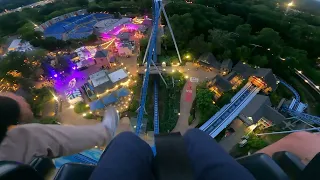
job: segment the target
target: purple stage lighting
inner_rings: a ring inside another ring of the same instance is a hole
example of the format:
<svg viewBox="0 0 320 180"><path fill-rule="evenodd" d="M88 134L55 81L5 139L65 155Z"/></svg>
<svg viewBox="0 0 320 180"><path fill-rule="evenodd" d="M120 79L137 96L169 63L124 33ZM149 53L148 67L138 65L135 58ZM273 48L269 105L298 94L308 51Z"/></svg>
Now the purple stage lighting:
<svg viewBox="0 0 320 180"><path fill-rule="evenodd" d="M73 70L76 70L76 67L72 67Z"/></svg>
<svg viewBox="0 0 320 180"><path fill-rule="evenodd" d="M56 79L58 75L56 74L54 74L54 76Z"/></svg>

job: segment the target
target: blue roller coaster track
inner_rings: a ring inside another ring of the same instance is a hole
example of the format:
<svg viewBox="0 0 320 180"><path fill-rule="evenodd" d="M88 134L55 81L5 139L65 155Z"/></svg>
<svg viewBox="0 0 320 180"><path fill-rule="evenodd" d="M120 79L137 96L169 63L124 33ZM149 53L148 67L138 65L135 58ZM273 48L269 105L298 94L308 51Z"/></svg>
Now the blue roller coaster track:
<svg viewBox="0 0 320 180"><path fill-rule="evenodd" d="M153 8L153 13L154 19L152 28L152 32L150 36L149 43L146 52L147 64L146 68L146 72L144 76L143 83L141 90L141 94L140 107L138 110L137 124L136 129L136 134L138 135L142 134L141 130L146 100L148 85L150 68L152 61L155 63L157 62L157 54L156 47L158 28L160 16L162 5L162 1L154 1ZM103 151L98 152L97 153L98 149L92 149L73 155L59 158L55 159L55 164L58 169L62 164L69 162L79 162L87 164L97 164L98 161ZM154 84L154 134L159 134L159 125L158 102L158 83L155 79ZM174 37L173 37L179 58L180 60L180 55L178 51ZM152 148L155 153L155 147L152 147ZM164 12L164 13L166 17L166 13ZM172 31L170 26L171 33Z"/></svg>
<svg viewBox="0 0 320 180"><path fill-rule="evenodd" d="M283 80L279 78L278 78L281 84L282 84L288 88L294 95L296 100L294 107L294 108L290 109L289 107L284 106L282 107L282 111L286 112L291 116L295 117L299 119L301 119L312 124L315 124L320 125L320 117L311 115L306 113L302 113L295 110L295 107L300 103L300 96L298 92L290 85Z"/></svg>
<svg viewBox="0 0 320 180"><path fill-rule="evenodd" d="M154 134L159 134L159 121L158 106L158 85L156 79L154 82Z"/></svg>
<svg viewBox="0 0 320 180"><path fill-rule="evenodd" d="M160 1L154 1L154 10L153 8L154 14L153 28L152 30L150 42L149 49L146 50L147 56L146 55L147 60L146 73L145 72L142 88L140 104L140 107L138 111L137 123L136 130L136 134L139 135L142 133L141 130L142 122L144 114L144 109L146 101L147 91L148 87L149 75L151 63L152 59L155 62L157 58L155 57L157 56L156 45L157 38L158 26L160 16L161 4L159 3L163 3ZM156 114L159 110L155 110ZM154 102L157 102L156 98Z"/></svg>

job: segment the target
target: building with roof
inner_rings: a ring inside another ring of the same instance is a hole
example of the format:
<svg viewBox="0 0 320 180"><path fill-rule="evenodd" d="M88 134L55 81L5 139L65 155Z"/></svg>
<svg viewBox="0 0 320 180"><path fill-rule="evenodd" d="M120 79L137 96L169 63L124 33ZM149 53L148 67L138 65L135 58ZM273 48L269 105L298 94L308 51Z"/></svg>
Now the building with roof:
<svg viewBox="0 0 320 180"><path fill-rule="evenodd" d="M117 38L121 39L119 40L122 41L129 41L131 36L131 33L129 32L121 32L123 33L119 33L117 36Z"/></svg>
<svg viewBox="0 0 320 180"><path fill-rule="evenodd" d="M251 67L247 64L243 62L238 62L233 68L232 70L241 78L238 79L242 79L249 80L250 81L261 88L264 93L268 94L272 91L274 91L277 87L278 81L273 73L271 69L265 68L253 68Z"/></svg>
<svg viewBox="0 0 320 180"><path fill-rule="evenodd" d="M247 79L255 73L255 69L250 66L246 63L239 61L233 68L232 70L242 77L243 79Z"/></svg>
<svg viewBox="0 0 320 180"><path fill-rule="evenodd" d="M223 93L232 89L232 86L230 82L226 79L219 75L216 76L216 77L207 83L207 87L215 94L215 99L221 98L220 97Z"/></svg>
<svg viewBox="0 0 320 180"><path fill-rule="evenodd" d="M206 53L202 55L199 58L199 63L204 66L206 66L210 68L220 69L221 65L222 64L218 61L217 60L213 54L211 53Z"/></svg>
<svg viewBox="0 0 320 180"><path fill-rule="evenodd" d="M14 51L23 52L31 51L35 48L28 42L22 42L22 39L14 39L11 43L9 47L8 48L8 52Z"/></svg>
<svg viewBox="0 0 320 180"><path fill-rule="evenodd" d="M94 57L96 64L101 65L105 65L109 68L111 67L110 60L110 56L111 52L110 54L107 50L101 49L103 50L99 50L95 53Z"/></svg>
<svg viewBox="0 0 320 180"><path fill-rule="evenodd" d="M274 91L277 87L278 81L273 73L271 69L263 68L257 68L255 72L254 76L258 77L262 79L265 84L266 82L266 88L263 89L263 91L267 94L268 94L272 91Z"/></svg>
<svg viewBox="0 0 320 180"><path fill-rule="evenodd" d="M101 70L93 74L89 75L89 78L88 82L89 84L88 88L96 94L102 94L106 92L108 90L113 88L118 84L119 84L128 79L128 74L122 69L120 69L113 72L110 72L106 70ZM91 89L90 87L91 85Z"/></svg>
<svg viewBox="0 0 320 180"><path fill-rule="evenodd" d="M128 89L124 88L120 88L120 89L102 97L103 98L94 101L90 103L90 109L91 111L95 111L101 109L119 101L122 97L126 97L126 96L130 95L130 91Z"/></svg>
<svg viewBox="0 0 320 180"><path fill-rule="evenodd" d="M255 124L259 122L260 123L264 125L262 126L268 127L274 124L278 125L282 123L285 119L285 117L274 108L270 106L272 105L268 96L261 95L257 94L252 100L240 113L239 115L240 119L244 121L247 125L250 125Z"/></svg>
<svg viewBox="0 0 320 180"><path fill-rule="evenodd" d="M233 64L231 59L227 59L223 61L222 62L220 68L220 74L224 76L225 75L227 75L230 71L231 73L232 67Z"/></svg>
<svg viewBox="0 0 320 180"><path fill-rule="evenodd" d="M122 56L129 56L133 55L135 47L135 45L134 41L120 41L122 42L117 42L116 45L117 50L119 55Z"/></svg>
<svg viewBox="0 0 320 180"><path fill-rule="evenodd" d="M72 12L53 18L40 25L36 28L36 30L44 32L44 37L53 37L57 39L63 40L74 39L81 39L86 38L92 34L94 29L93 26L99 22L99 21L107 19L110 19L114 17L112 14L100 13L92 13L88 14L86 9L76 11Z"/></svg>
<svg viewBox="0 0 320 180"><path fill-rule="evenodd" d="M98 94L104 93L107 89L109 89L113 88L113 83L108 76L108 72L106 70L102 70L90 75L89 76L89 82L93 87L95 93Z"/></svg>
<svg viewBox="0 0 320 180"><path fill-rule="evenodd" d="M75 52L77 55L76 57L72 58L72 60L76 65L78 69L85 67L88 67L94 65L96 63L93 58L96 53L96 48L88 47L84 46L75 50Z"/></svg>
<svg viewBox="0 0 320 180"><path fill-rule="evenodd" d="M115 83L119 83L119 82L127 79L128 78L128 74L122 69L120 69L118 70L113 72L108 75L111 81L111 82Z"/></svg>
<svg viewBox="0 0 320 180"><path fill-rule="evenodd" d="M99 36L103 33L107 34L108 33L112 31L117 27L131 23L132 19L130 18L124 18L120 19L109 19L97 22L94 26L94 33Z"/></svg>

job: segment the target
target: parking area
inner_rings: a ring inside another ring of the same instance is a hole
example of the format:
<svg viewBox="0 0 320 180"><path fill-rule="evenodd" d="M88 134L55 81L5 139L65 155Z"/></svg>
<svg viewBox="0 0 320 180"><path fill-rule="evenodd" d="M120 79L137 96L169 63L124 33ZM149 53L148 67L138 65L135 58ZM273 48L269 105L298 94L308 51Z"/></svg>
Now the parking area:
<svg viewBox="0 0 320 180"><path fill-rule="evenodd" d="M235 132L226 137L222 138L220 142L219 143L223 148L224 149L228 152L236 145L241 141L241 137L245 135L245 130L247 126L239 119L235 119L230 125L229 127L234 129L235 131Z"/></svg>

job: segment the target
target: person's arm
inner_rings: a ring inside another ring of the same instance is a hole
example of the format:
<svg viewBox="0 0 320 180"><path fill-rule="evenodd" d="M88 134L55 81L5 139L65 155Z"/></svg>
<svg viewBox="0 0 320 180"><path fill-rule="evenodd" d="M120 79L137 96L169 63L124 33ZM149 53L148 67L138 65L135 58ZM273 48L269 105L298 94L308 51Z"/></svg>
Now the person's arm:
<svg viewBox="0 0 320 180"><path fill-rule="evenodd" d="M276 142L258 151L257 153L263 153L267 154L271 156L276 152L283 151L287 151L292 153L299 157L304 164L308 164L313 158L316 154L320 152L320 134L305 132L301 131L303 132L296 132L288 135Z"/></svg>
<svg viewBox="0 0 320 180"><path fill-rule="evenodd" d="M34 157L44 156L49 157L56 157L74 154L93 147L105 145L111 141L111 135L108 133L106 128L101 124L89 126L67 126L53 125L31 124L19 126L9 131L6 137L0 147L0 160L11 160L25 163L29 163Z"/></svg>

